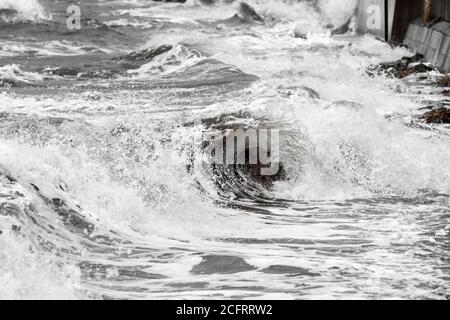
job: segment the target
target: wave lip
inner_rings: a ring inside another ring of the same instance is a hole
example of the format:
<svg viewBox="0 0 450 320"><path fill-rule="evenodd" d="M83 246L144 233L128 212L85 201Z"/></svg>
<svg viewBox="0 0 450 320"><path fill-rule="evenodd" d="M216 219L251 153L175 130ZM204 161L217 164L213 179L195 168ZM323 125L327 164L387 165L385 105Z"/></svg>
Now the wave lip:
<svg viewBox="0 0 450 320"><path fill-rule="evenodd" d="M180 44L176 45L164 45L152 50L146 50L128 55L128 59L133 58L146 62L137 69L132 69L128 70L128 74L132 76L134 80L149 81L154 81L154 85L166 87L180 87L189 88L203 86L220 85L234 83L250 83L259 79L252 74L248 74L234 66L225 63L213 57L209 57L201 52L186 45ZM148 54L149 59L145 58Z"/></svg>

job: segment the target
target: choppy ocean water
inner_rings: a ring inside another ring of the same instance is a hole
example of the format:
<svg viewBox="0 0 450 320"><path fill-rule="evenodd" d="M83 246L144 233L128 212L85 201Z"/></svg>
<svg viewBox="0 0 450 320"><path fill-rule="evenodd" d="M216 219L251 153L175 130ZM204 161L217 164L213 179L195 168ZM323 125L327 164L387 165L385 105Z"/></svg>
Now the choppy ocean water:
<svg viewBox="0 0 450 320"><path fill-rule="evenodd" d="M191 0L181 4L146 1L81 1L81 30L67 30L65 12L71 1L0 1L0 298L78 298L82 299L111 298L271 298L445 299L449 298L450 140L448 126L424 124L419 111L428 101L441 99L435 88L417 75L401 80L366 74L367 66L412 54L406 48L392 47L370 36L331 36L332 26L341 26L352 13L354 1L342 1L338 6L329 1L247 1L264 18L264 23L242 15L236 3L221 2L211 6ZM280 130L280 161L284 173L268 181L255 177L251 171L212 167L202 145L204 133L220 128L270 128Z"/></svg>

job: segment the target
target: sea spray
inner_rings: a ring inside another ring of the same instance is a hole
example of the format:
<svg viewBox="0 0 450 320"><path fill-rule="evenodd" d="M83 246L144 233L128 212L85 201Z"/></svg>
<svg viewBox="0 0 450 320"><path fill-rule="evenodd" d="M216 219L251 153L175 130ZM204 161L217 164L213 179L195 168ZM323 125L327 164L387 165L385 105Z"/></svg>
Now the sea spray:
<svg viewBox="0 0 450 320"><path fill-rule="evenodd" d="M33 21L46 20L50 17L46 12L43 7L38 0L0 0L0 10L5 9L12 10L16 12L16 16L13 18L17 21Z"/></svg>

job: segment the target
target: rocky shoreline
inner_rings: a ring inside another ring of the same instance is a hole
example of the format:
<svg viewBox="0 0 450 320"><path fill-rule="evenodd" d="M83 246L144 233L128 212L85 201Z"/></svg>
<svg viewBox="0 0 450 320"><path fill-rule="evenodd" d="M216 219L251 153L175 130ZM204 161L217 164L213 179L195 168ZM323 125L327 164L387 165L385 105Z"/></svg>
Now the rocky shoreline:
<svg viewBox="0 0 450 320"><path fill-rule="evenodd" d="M430 86L438 89L439 100L434 101L426 101L427 105L424 107L418 110L423 113L420 117L421 120L428 124L446 124L450 123L450 93L450 75L441 73L437 69L432 67L427 63L425 63L423 55L415 54L414 56L408 57L404 57L396 61L390 62L385 62L368 67L367 72L368 76L372 77L376 76L385 75L392 78L403 79L413 76L417 77L421 80L427 80ZM439 76L430 76L431 71Z"/></svg>

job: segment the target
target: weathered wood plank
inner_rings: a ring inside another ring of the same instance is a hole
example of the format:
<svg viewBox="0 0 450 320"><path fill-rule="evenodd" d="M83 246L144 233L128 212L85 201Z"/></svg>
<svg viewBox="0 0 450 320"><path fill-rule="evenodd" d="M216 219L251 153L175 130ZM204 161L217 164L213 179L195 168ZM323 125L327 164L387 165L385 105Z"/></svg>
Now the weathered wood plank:
<svg viewBox="0 0 450 320"><path fill-rule="evenodd" d="M432 16L435 18L439 18L443 19L447 21L450 21L450 1L448 0L433 0L432 3Z"/></svg>
<svg viewBox="0 0 450 320"><path fill-rule="evenodd" d="M423 25L422 19L418 19L410 24L405 40L406 44L417 52L424 55L425 59L431 63L434 66L444 72L450 72L450 22L446 22L442 21L431 26Z"/></svg>
<svg viewBox="0 0 450 320"><path fill-rule="evenodd" d="M392 35L391 40L395 42L401 43L404 39L410 23L423 15L423 0L397 0L395 8L395 15L393 23Z"/></svg>

